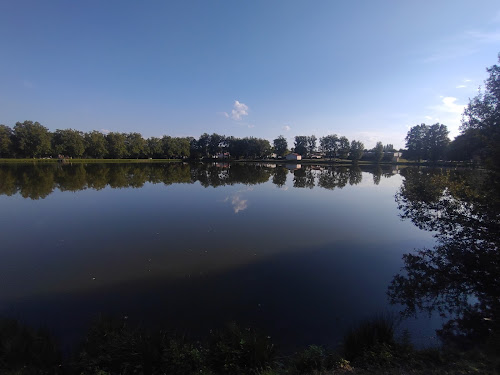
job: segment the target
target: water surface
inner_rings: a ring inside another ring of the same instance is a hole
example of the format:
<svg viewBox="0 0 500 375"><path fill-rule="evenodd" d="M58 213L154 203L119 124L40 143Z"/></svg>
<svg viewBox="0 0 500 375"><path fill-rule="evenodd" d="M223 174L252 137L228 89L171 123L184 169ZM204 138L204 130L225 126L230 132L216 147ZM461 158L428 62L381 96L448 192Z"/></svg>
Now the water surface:
<svg viewBox="0 0 500 375"><path fill-rule="evenodd" d="M405 179L397 167L343 168L298 165L218 164L179 164L0 165L0 227L1 239L0 262L0 314L47 326L67 342L75 341L97 313L111 314L148 325L159 325L201 335L230 321L259 328L269 333L278 344L289 349L313 343L335 346L346 330L363 319L391 311L399 311L401 306L388 304L387 287L403 265L402 255L417 248L432 247L436 242L433 231L419 229L409 220L402 220L395 197ZM418 320L408 318L400 326L411 331L415 342L423 344L435 343L434 330L441 322L421 315Z"/></svg>

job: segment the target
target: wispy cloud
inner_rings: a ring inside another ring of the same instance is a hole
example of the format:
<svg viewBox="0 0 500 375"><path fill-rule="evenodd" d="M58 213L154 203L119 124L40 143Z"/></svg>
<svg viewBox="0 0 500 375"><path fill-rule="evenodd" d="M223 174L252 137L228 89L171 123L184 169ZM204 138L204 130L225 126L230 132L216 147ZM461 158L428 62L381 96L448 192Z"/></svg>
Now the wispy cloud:
<svg viewBox="0 0 500 375"><path fill-rule="evenodd" d="M287 132L291 130L291 127L287 125L286 125L281 128L286 131L287 131Z"/></svg>
<svg viewBox="0 0 500 375"><path fill-rule="evenodd" d="M222 116L226 118L229 118L230 117L228 113L226 112L217 112L217 114Z"/></svg>
<svg viewBox="0 0 500 375"><path fill-rule="evenodd" d="M109 134L111 131L107 129L100 129L100 132L104 134Z"/></svg>
<svg viewBox="0 0 500 375"><path fill-rule="evenodd" d="M465 88L468 86L464 85L460 85L456 86L456 88Z"/></svg>
<svg viewBox="0 0 500 375"><path fill-rule="evenodd" d="M441 39L434 47L434 51L427 54L427 57L423 58L421 61L425 63L429 63L444 60L450 60L470 55L480 51L483 45L500 43L500 30L492 30L488 31L478 30L469 30L459 34Z"/></svg>
<svg viewBox="0 0 500 375"><path fill-rule="evenodd" d="M250 124L246 127L250 128L250 129L255 127L255 125L251 124Z"/></svg>
<svg viewBox="0 0 500 375"><path fill-rule="evenodd" d="M466 36L473 41L477 43L496 43L500 42L500 31L487 32L475 31L466 31Z"/></svg>
<svg viewBox="0 0 500 375"><path fill-rule="evenodd" d="M248 112L249 108L246 104L242 103L237 100L235 100L233 105L233 109L231 112L231 117L233 120L240 121L244 116L248 116Z"/></svg>

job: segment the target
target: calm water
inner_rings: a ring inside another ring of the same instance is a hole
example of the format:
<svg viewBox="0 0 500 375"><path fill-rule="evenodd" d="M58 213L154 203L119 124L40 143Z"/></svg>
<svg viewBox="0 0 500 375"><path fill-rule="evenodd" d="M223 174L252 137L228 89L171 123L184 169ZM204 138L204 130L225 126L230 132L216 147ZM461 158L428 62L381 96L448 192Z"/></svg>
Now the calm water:
<svg viewBox="0 0 500 375"><path fill-rule="evenodd" d="M100 313L111 314L149 325L159 325L201 335L231 320L261 328L283 347L288 349L312 343L335 345L348 327L376 314L402 310L401 304L390 305L387 293L391 281L404 265L402 255L416 249L436 246L436 228L419 228L412 219L401 220L401 200L394 199L411 170L342 168L259 165L116 164L52 165L0 165L0 314L19 318L32 324L47 326L68 344L81 337L90 320ZM415 342L426 345L436 343L434 331L442 320L420 314L418 319L408 318L399 327L409 329Z"/></svg>

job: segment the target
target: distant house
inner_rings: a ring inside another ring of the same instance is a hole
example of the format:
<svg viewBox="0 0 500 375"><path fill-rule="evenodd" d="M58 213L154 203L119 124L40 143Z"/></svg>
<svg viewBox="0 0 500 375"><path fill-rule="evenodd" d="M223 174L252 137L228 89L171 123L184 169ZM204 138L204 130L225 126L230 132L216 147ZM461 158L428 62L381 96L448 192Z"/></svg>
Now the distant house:
<svg viewBox="0 0 500 375"><path fill-rule="evenodd" d="M399 158L402 157L402 152L394 152L392 156L392 162L399 162Z"/></svg>
<svg viewBox="0 0 500 375"><path fill-rule="evenodd" d="M295 153L291 153L287 155L286 156L286 160L293 160L297 161L302 159L300 158L302 158L300 154Z"/></svg>
<svg viewBox="0 0 500 375"><path fill-rule="evenodd" d="M216 155L216 158L221 159L229 159L230 157L230 153L228 152L223 152L225 153L220 153Z"/></svg>

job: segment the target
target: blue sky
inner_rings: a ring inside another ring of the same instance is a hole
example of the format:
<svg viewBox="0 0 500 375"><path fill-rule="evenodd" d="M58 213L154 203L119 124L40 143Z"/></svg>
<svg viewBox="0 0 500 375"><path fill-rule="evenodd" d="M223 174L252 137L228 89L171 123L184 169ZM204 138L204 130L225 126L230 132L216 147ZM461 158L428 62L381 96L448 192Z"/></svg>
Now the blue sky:
<svg viewBox="0 0 500 375"><path fill-rule="evenodd" d="M138 131L145 137L168 135L197 137L204 132L273 139L282 133L291 142L295 135L314 135L318 137L334 133L363 141L366 147L373 147L378 140L402 148L408 128L416 124L441 122L448 126L452 136L457 135L463 108L487 76L485 68L497 63L500 50L500 4L496 1L276 1L218 1L214 0L184 1L12 1L0 1L0 122L13 127L16 121L32 120L40 122L51 130L72 128L84 131L94 130L127 132Z"/></svg>

